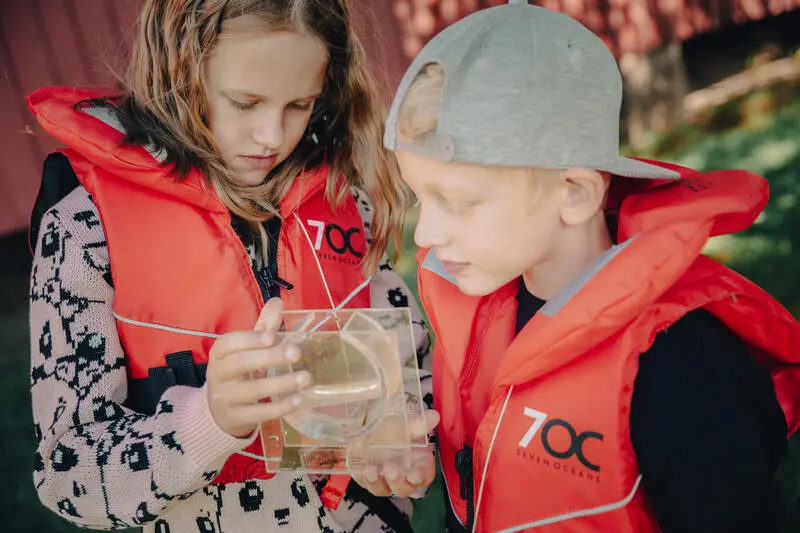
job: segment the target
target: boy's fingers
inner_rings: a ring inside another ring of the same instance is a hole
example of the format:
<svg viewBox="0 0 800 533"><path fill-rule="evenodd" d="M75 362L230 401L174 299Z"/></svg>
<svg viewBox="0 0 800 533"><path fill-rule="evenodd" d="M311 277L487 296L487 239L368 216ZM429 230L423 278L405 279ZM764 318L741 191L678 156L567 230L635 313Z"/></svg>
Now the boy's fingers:
<svg viewBox="0 0 800 533"><path fill-rule="evenodd" d="M402 478L400 480L393 482L389 483L390 496L407 497L416 491L416 486L411 484L407 482Z"/></svg>
<svg viewBox="0 0 800 533"><path fill-rule="evenodd" d="M392 463L385 466L383 472L383 476L392 494L401 497L406 497L412 494L423 480L423 477L415 468L410 471L405 471L396 464Z"/></svg>
<svg viewBox="0 0 800 533"><path fill-rule="evenodd" d="M360 475L355 477L358 483L375 496L390 496L392 492L385 480L380 474L377 467L374 465L367 465L363 470Z"/></svg>
<svg viewBox="0 0 800 533"><path fill-rule="evenodd" d="M373 464L365 466L357 475L353 474L359 484L376 496L393 496L407 497L414 493L419 487L426 487L431 484L435 476L435 460L431 451L426 451L425 456L419 455L412 459L413 463L404 465L394 461L386 462L381 466Z"/></svg>
<svg viewBox="0 0 800 533"><path fill-rule="evenodd" d="M436 473L436 461L433 452L426 449L424 457L419 457L414 461L414 465L406 479L411 483L418 486L428 486L432 483Z"/></svg>
<svg viewBox="0 0 800 533"><path fill-rule="evenodd" d="M434 410L425 410L421 416L416 417L410 421L409 426L410 435L412 439L417 439L422 437L433 431L440 421L440 416L438 412Z"/></svg>

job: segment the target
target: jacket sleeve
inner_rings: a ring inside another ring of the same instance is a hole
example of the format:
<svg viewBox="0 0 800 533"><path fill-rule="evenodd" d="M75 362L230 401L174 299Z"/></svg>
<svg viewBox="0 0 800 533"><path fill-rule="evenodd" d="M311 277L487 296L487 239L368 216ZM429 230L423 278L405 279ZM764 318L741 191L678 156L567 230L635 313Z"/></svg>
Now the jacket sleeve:
<svg viewBox="0 0 800 533"><path fill-rule="evenodd" d="M651 507L664 533L748 532L775 533L783 531L784 503L774 475L786 453L787 424L776 397L771 375L750 353L746 344L709 312L701 309L690 312L657 337L652 346L640 356L638 372L633 390L630 415L631 437Z"/></svg>
<svg viewBox="0 0 800 533"><path fill-rule="evenodd" d="M40 500L49 508L74 524L93 528L118 529L151 522L197 490L209 484L230 454L245 447L249 441L234 438L221 431L212 419L205 388L173 387L165 392L154 415L146 416L123 407L127 392L126 357L121 346L112 309L113 296L107 247L96 209L82 187L65 198L44 216L34 258L30 289L31 372L32 409L37 441L34 481Z"/></svg>

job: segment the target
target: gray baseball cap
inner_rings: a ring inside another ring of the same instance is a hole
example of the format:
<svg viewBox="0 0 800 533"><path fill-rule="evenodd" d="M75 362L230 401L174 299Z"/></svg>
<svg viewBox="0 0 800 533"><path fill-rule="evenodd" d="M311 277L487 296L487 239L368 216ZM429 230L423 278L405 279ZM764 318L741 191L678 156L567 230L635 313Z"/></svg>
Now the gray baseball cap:
<svg viewBox="0 0 800 533"><path fill-rule="evenodd" d="M675 172L619 155L619 116L622 97L622 80L616 61L604 43L581 23L559 12L527 4L526 0L510 0L508 4L481 10L444 29L428 43L414 60L400 83L389 113L384 138L385 147L392 150L402 149L439 160L489 165L559 169L582 166L626 177L660 179L676 179L680 176ZM444 71L445 81L436 132L413 141L398 140L397 127L398 112L409 87L422 69L430 63L438 63Z"/></svg>

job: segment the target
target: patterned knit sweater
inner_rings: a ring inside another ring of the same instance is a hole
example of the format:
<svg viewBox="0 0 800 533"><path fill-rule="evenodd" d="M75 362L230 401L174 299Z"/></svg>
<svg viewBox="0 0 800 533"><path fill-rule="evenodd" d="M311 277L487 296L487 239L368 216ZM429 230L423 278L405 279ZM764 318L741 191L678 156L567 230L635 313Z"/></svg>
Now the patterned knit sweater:
<svg viewBox="0 0 800 533"><path fill-rule="evenodd" d="M113 292L106 239L96 208L85 189L78 187L44 215L32 270L30 301L32 406L37 442L34 482L42 503L75 525L108 530L143 525L146 532L170 533L329 532L371 532L392 531L368 506L346 495L336 512L324 507L318 496L327 478L284 472L271 479L224 485L210 484L228 457L251 443L250 439L236 439L218 428L211 415L205 387L173 386L164 393L154 416L141 415L123 406L127 393L126 360L112 313ZM425 369L431 346L427 330L403 280L385 263L371 283L372 307L411 306L415 327L416 355ZM367 230L371 219L369 202L356 192L357 202ZM408 499L394 498L393 503L408 515L413 507ZM429 394L430 382L427 372L423 378L423 390Z"/></svg>

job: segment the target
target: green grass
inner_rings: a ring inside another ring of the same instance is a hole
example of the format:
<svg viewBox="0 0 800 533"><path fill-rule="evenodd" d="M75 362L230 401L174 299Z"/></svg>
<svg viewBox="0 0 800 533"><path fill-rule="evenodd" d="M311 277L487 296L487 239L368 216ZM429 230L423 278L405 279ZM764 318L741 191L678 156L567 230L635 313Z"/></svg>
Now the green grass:
<svg viewBox="0 0 800 533"><path fill-rule="evenodd" d="M746 126L711 135L700 128L687 128L682 131L691 143L682 142L672 149L661 153L657 150L636 154L662 158L696 169L706 171L730 168L746 169L765 177L770 183L770 202L755 224L748 230L738 234L714 239L709 243L709 252L761 286L780 301L797 316L800 316L800 221L800 101L781 107L774 113L753 116L745 120Z"/></svg>

